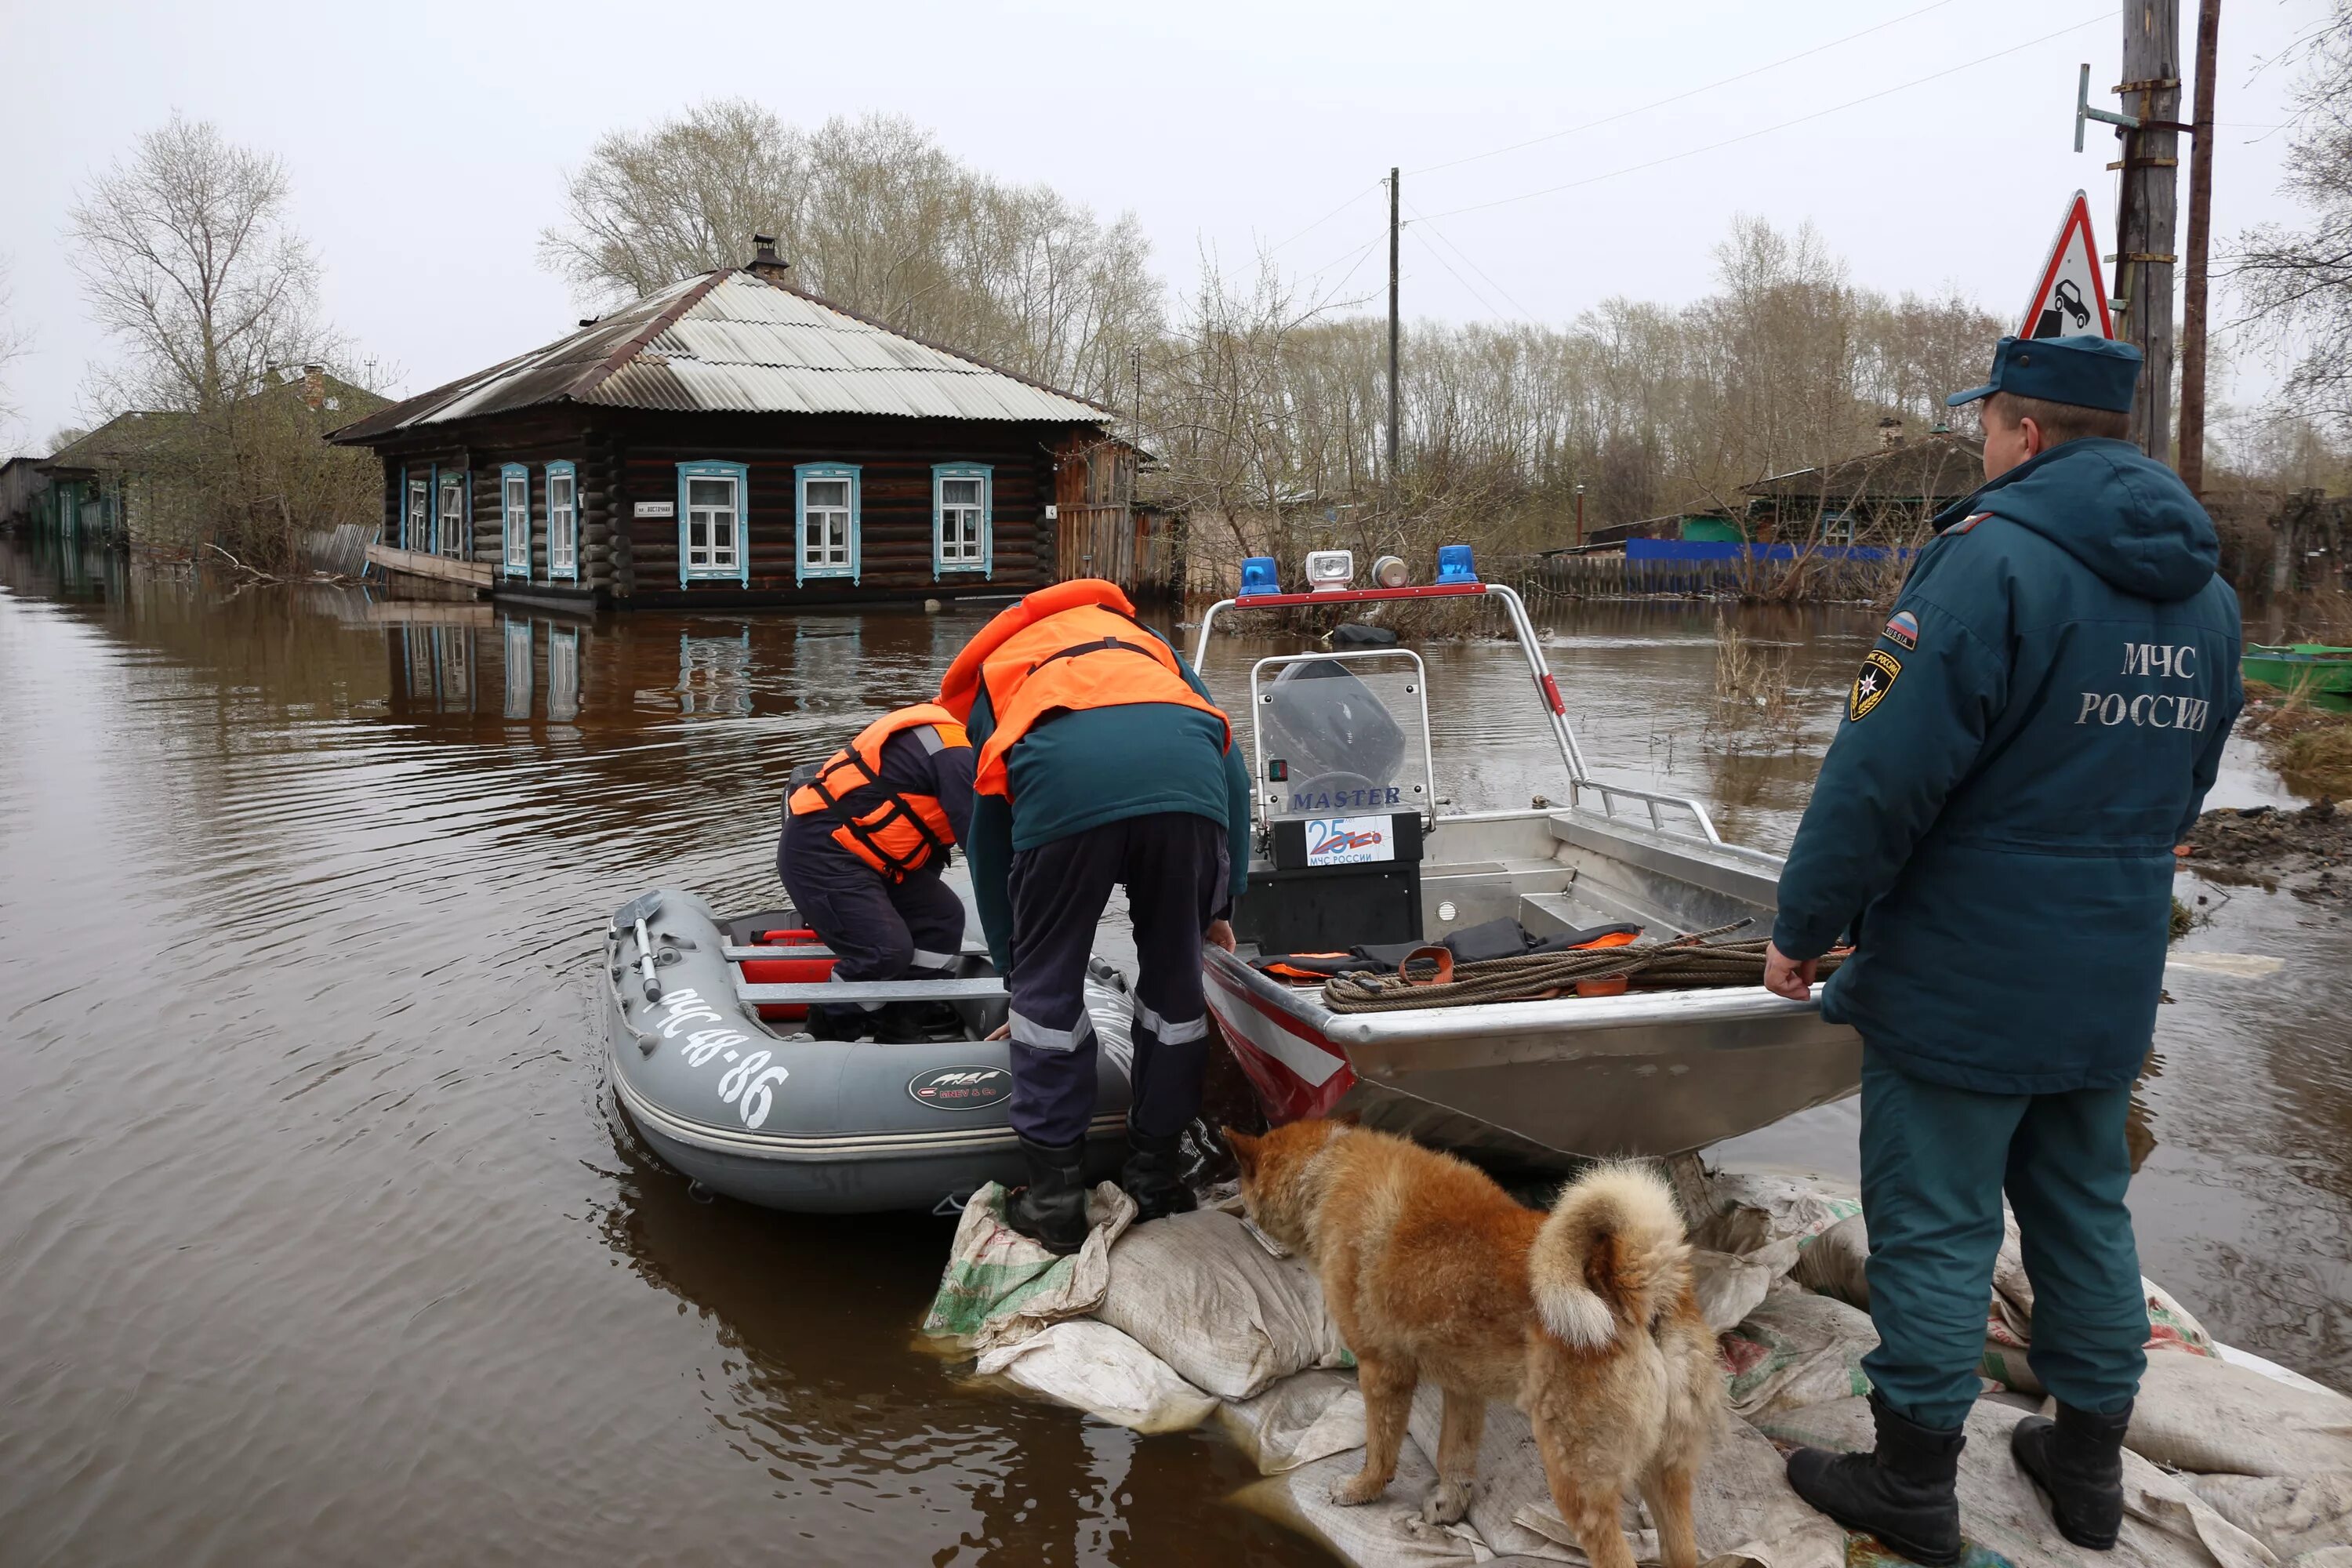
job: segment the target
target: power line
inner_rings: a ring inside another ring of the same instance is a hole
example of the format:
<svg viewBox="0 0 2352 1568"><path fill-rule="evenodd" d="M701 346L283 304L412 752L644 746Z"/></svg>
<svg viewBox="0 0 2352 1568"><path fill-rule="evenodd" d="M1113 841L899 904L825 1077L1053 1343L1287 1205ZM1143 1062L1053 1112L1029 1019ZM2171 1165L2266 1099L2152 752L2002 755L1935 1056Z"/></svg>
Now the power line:
<svg viewBox="0 0 2352 1568"><path fill-rule="evenodd" d="M1432 216L1441 218L1507 205L1570 190L1706 153L1874 101L2017 53L2098 23L2113 23L2113 12L2105 10L2092 16L2004 49L1835 105L1700 146L1580 179L1489 201L1467 204Z"/></svg>
<svg viewBox="0 0 2352 1568"><path fill-rule="evenodd" d="M1425 237L1418 232L1420 225L1407 226L1425 249L1493 315L1500 316L1505 313L1496 307L1465 277Z"/></svg>
<svg viewBox="0 0 2352 1568"><path fill-rule="evenodd" d="M1535 317L1460 246L1408 202L1405 206L1414 214L1412 226L1426 227L1459 257L1509 302L1523 319L1533 322Z"/></svg>
<svg viewBox="0 0 2352 1568"><path fill-rule="evenodd" d="M1949 5L1954 0L1931 0L1930 4L1853 33L1679 93L1587 122L1496 148L1408 171L1416 174L1447 169L1514 152L1603 126L1694 98L1817 55L1901 24Z"/></svg>
<svg viewBox="0 0 2352 1568"><path fill-rule="evenodd" d="M1277 252L1326 223L1374 190L1381 189L1386 182L1375 182L1374 184L1358 190L1321 216L1271 247L1272 251Z"/></svg>

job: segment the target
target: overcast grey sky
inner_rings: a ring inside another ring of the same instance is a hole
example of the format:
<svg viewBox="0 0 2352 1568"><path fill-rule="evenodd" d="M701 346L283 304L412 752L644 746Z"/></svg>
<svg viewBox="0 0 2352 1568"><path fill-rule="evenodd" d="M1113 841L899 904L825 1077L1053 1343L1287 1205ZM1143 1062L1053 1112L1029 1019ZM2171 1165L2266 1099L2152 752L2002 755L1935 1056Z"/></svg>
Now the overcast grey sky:
<svg viewBox="0 0 2352 1568"><path fill-rule="evenodd" d="M1181 288L1203 247L1243 267L1263 243L1321 289L1369 294L1384 282L1382 174L1399 163L1409 206L1435 221L1406 235L1403 290L1408 316L1564 321L1614 293L1679 303L1707 290L1713 247L1735 211L1816 225L1862 283L1890 291L1957 284L2002 316L2018 313L2069 194L2088 187L2102 248L2112 248L2114 142L2095 127L2083 154L2071 151L2077 64L2104 89L2118 79L2117 0L1654 0L1635 4L1315 5L1211 0L1128 9L1070 3L717 6L452 3L355 7L236 0L60 6L0 0L0 251L14 264L14 317L36 332L35 350L7 374L25 418L0 443L38 445L78 415L86 367L111 352L89 321L60 236L74 187L176 108L289 162L298 225L326 262L325 306L363 356L400 365L413 392L563 334L578 314L562 282L536 265L536 235L560 217L562 178L604 131L645 125L710 95L749 95L803 124L875 109L908 114L978 168L1140 216L1162 274ZM2294 213L2276 193L2290 70L2261 67L2320 16L2323 0L2227 0L2222 36L2216 235ZM1623 118L1489 157L1454 161L1614 116Z"/></svg>

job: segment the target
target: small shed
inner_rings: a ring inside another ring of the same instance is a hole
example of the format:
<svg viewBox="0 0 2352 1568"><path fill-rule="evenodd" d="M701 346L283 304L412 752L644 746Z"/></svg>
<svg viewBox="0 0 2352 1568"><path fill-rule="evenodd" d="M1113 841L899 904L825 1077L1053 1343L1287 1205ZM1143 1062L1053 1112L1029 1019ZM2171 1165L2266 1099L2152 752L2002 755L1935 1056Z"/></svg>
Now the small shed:
<svg viewBox="0 0 2352 1568"><path fill-rule="evenodd" d="M1018 593L1055 581L1056 488L1086 507L1087 538L1120 539L1118 521L1094 510L1129 506L1133 463L1105 458L1112 413L1082 398L902 331L800 289L764 236L751 262L675 283L546 345L390 406L333 433L331 440L374 450L384 471L381 559L478 583L502 596L647 607L841 604L887 598ZM1104 487L1097 476L1125 473L1129 482Z"/></svg>
<svg viewBox="0 0 2352 1568"><path fill-rule="evenodd" d="M41 458L20 455L0 464L0 528L16 526L34 520L37 509L46 505L46 493L49 487L49 476L40 468Z"/></svg>
<svg viewBox="0 0 2352 1568"><path fill-rule="evenodd" d="M1937 510L1974 491L1983 481L1981 440L1938 428L1916 441L1905 438L1899 419L1882 420L1879 448L1836 463L1773 475L1748 486L1749 524L1758 536L1786 542L1813 541L1833 544L1906 542L1916 537Z"/></svg>

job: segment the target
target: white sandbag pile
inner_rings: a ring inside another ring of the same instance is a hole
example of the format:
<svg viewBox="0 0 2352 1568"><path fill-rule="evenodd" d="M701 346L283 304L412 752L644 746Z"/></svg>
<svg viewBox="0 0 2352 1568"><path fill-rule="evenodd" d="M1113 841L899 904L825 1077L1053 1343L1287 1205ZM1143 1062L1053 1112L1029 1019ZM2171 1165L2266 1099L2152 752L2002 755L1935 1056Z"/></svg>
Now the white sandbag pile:
<svg viewBox="0 0 2352 1568"><path fill-rule="evenodd" d="M1076 1257L1055 1259L1004 1226L1001 1188L982 1189L965 1211L926 1331L976 1353L975 1373L1147 1433L1185 1428L1213 1416L1264 1476L1239 1499L1365 1568L1584 1562L1556 1512L1526 1417L1504 1402L1489 1405L1476 1493L1461 1521L1440 1523L1427 1516L1442 1401L1433 1386L1420 1389L1394 1480L1381 1500L1352 1509L1331 1501L1331 1488L1360 1468L1365 1414L1349 1358L1304 1260L1276 1256L1233 1214L1210 1210L1131 1229L1133 1205L1107 1183L1093 1198L1094 1235ZM1783 1449L1800 1443L1865 1448L1872 1439L1862 1359L1877 1342L1866 1310L1867 1230L1852 1191L1787 1176L1714 1175L1693 1230L1703 1310L1719 1334L1729 1419L1697 1480L1694 1523L1707 1568L1842 1568L1860 1544L1797 1498L1785 1480ZM2352 1568L2352 1400L2214 1343L2191 1313L2149 1282L2151 1354L2126 1457L2128 1518L2111 1568ZM2012 1223L1988 1300L1987 1395L1971 1416L1961 1480L1963 1523L1973 1543L2021 1568L2079 1563L2008 1451L2008 1429L2042 1398L2029 1364L2033 1300ZM1631 1501L1622 1521L1639 1561L1658 1560L1651 1523Z"/></svg>

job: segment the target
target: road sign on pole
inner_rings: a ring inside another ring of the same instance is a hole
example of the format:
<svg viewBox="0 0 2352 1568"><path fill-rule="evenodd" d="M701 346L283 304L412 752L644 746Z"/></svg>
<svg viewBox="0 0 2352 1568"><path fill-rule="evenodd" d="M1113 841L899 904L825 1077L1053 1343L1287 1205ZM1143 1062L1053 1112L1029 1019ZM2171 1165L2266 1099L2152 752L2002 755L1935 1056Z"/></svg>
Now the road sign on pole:
<svg viewBox="0 0 2352 1568"><path fill-rule="evenodd" d="M2116 335L2093 233L2085 193L2078 189L2068 206L2017 335L2033 338L2094 334L2112 339Z"/></svg>

